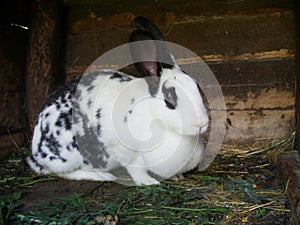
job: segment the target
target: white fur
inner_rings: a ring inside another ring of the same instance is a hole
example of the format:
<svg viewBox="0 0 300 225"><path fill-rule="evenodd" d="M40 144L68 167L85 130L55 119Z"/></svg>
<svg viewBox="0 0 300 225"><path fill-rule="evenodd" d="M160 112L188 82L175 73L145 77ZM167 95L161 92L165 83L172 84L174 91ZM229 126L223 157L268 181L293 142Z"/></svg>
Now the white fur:
<svg viewBox="0 0 300 225"><path fill-rule="evenodd" d="M121 165L126 168L134 180L136 184L154 184L158 182L147 174L148 169L162 177L168 177L188 171L194 168L198 165L202 155L203 147L202 140L198 135L207 129L208 121L205 108L195 82L188 76L183 73L179 70L170 70L168 69L163 72L160 84L167 80L169 86L175 86L178 96L178 110L170 110L165 105L161 91L159 91L155 99L148 94L146 82L142 79L134 79L130 82L119 83L108 79L104 76L100 76L92 84L98 87L97 92L90 92L84 91L84 97L79 104L85 106L87 99L93 98L95 102L95 109L93 113L86 108L82 110L89 115L90 121L95 121L95 112L98 108L102 108L101 124L103 129L103 134L100 138L108 149L109 153L112 157L108 165ZM141 100L132 105L131 99ZM127 123L124 123L125 116L127 116ZM108 166L111 170L114 167ZM129 116L128 111L132 111Z"/></svg>
<svg viewBox="0 0 300 225"><path fill-rule="evenodd" d="M196 167L201 159L203 148L202 140L199 135L207 129L208 119L201 97L193 80L179 70L167 70L163 71L161 78L159 90L156 97L150 97L145 80L132 78L130 82L119 82L111 79L106 75L100 75L90 84L98 88L88 92L88 86L77 85L82 92L80 96L76 99L81 107L81 112L87 115L89 126L94 127L96 122L101 123L102 134L99 138L107 148L110 157L105 168L93 168L84 164L84 158L78 150L67 151L65 148L59 149L61 156L68 160L64 163L57 161L50 161L49 158L36 157L37 162L44 168L41 172L36 168L29 158L27 160L29 164L36 172L46 173L54 173L67 179L110 180L116 179L109 171L123 165L134 181L138 185L158 184L159 182L148 174L148 170L164 178L183 173ZM50 131L59 129L51 121L56 121L61 112L65 112L63 107L58 113L53 105L43 110L35 128L32 144L32 151L33 157L37 151L37 146L41 137L40 129L50 123ZM171 110L166 107L161 90L161 86L165 81L168 86L174 86L178 95L178 106L176 110ZM66 131L56 137L60 144L66 148L73 136L72 131ZM83 135L84 130L78 124L73 126L74 135ZM97 121L96 112L101 107L101 119ZM43 150L48 154L55 156L45 145ZM86 107L88 101L93 101L93 109ZM46 113L50 113L48 118L44 118ZM132 99L138 101L133 104ZM124 120L125 116L127 120L125 124Z"/></svg>

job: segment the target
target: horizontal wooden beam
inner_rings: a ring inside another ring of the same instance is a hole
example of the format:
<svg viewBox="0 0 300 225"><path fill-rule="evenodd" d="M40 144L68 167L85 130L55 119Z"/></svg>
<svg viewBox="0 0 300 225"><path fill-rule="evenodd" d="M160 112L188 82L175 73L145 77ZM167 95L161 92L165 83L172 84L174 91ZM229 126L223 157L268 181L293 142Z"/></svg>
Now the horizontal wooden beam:
<svg viewBox="0 0 300 225"><path fill-rule="evenodd" d="M285 51L279 51L276 53L272 50L272 56L276 58L269 58L268 60L262 59L252 60L245 59L245 60L224 61L214 62L205 61L208 65L217 79L220 85L224 87L255 86L253 87L287 85L295 86L295 61L294 56ZM86 65L82 65L78 66L73 66L66 69L66 73L69 80L73 77L81 76L87 69L93 70L96 69L117 69L121 67L121 65L93 65L89 67ZM190 58L186 59L175 59L183 69L188 71L190 66L193 66L194 75L192 74L196 80L201 79L201 74L196 74L197 70L201 72L202 63L196 58ZM134 74L135 70L133 66L129 66L121 70L130 74ZM262 53L258 56L260 57L264 54ZM270 56L270 54L265 54L266 55ZM255 54L254 53L253 58L254 59ZM198 65L201 68L197 68ZM276 57L282 56L280 58Z"/></svg>
<svg viewBox="0 0 300 225"><path fill-rule="evenodd" d="M207 62L216 63L224 61L268 59L277 58L289 58L294 57L295 51L295 17L292 10L282 9L259 10L248 14L228 14L221 16L204 16L200 13L193 16L188 14L184 15L173 15L171 11L165 14L165 18L158 17L154 15L148 17L154 21L164 34L167 41L175 43L185 47L194 52ZM134 28L131 25L131 21L136 14L132 12L115 14L105 17L97 16L94 11L93 14L73 21L69 21L70 27L70 31L67 37L66 60L67 68L74 66L88 65L104 53L120 45L127 43L130 34ZM194 22L188 22L190 17L197 18ZM76 18L74 14L72 19ZM186 21L181 24L180 21Z"/></svg>
<svg viewBox="0 0 300 225"><path fill-rule="evenodd" d="M231 111L227 112L227 120L223 124L226 128L225 138L224 142L236 142L236 143L259 139L264 138L269 138L278 139L286 137L292 134L294 130L294 110L246 110L242 111Z"/></svg>

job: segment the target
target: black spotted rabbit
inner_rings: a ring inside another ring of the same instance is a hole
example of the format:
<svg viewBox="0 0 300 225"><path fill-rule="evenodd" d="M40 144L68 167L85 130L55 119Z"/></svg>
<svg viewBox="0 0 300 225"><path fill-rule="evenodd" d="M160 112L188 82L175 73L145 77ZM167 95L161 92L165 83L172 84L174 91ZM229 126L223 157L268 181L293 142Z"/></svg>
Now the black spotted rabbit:
<svg viewBox="0 0 300 225"><path fill-rule="evenodd" d="M130 42L149 40L141 48L131 47L132 57L137 60L135 64L137 71L145 78L137 78L117 71L107 70L89 71L80 79L75 79L53 94L44 105L38 117L32 141L32 155L27 158L27 162L34 171L39 174L48 174L53 173L63 178L81 180L109 181L119 179L111 172L119 168L125 168L136 185L160 184L157 178L166 178L186 172L196 167L201 160L203 149L201 134L207 130L208 124L208 116L196 83L193 79L180 69L164 44L160 45L151 40L164 40L162 35L158 28L146 18L138 17L133 21L138 30L133 31L130 37ZM149 53L153 60L138 61Z"/></svg>

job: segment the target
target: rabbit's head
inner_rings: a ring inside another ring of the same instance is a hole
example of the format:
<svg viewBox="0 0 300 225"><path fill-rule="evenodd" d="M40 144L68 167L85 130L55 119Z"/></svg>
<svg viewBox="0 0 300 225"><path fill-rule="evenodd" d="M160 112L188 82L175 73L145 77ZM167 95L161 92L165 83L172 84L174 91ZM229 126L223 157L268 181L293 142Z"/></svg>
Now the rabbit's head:
<svg viewBox="0 0 300 225"><path fill-rule="evenodd" d="M152 106L163 120L168 129L173 130L180 134L187 135L196 135L206 132L209 121L203 101L199 91L199 87L195 80L181 70L170 53L167 47L163 37L160 31L155 25L145 18L141 17L137 17L133 22L137 28L130 36L131 50L136 69L147 81L149 93L153 98L158 100L153 102Z"/></svg>

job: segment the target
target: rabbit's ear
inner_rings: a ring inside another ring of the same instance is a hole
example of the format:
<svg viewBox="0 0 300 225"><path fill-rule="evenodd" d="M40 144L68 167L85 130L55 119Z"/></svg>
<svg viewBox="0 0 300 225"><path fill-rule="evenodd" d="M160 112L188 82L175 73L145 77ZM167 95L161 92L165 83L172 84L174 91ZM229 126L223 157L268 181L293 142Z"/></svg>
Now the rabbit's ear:
<svg viewBox="0 0 300 225"><path fill-rule="evenodd" d="M134 26L139 30L145 31L151 39L156 40L157 40L156 44L156 48L158 53L157 56L157 60L159 63L161 68L164 68L171 69L174 67L178 67L178 66L175 61L174 58L167 47L166 43L164 42L165 40L163 35L157 26L149 20L148 19L141 16L137 16L133 21Z"/></svg>
<svg viewBox="0 0 300 225"><path fill-rule="evenodd" d="M140 75L144 77L153 76L158 77L160 74L160 70L161 72L160 64L156 61L158 61L158 53L156 43L148 32L141 30L136 30L131 33L130 40L130 42L134 42L136 43L130 45L131 54L132 58L135 63L135 67L137 71ZM136 41L140 41L141 42L136 42Z"/></svg>
<svg viewBox="0 0 300 225"><path fill-rule="evenodd" d="M161 32L158 27L149 20L148 19L141 16L137 16L133 21L134 26L138 29L146 31L151 35L152 39L157 40L159 40L164 41L164 37L162 33Z"/></svg>
<svg viewBox="0 0 300 225"><path fill-rule="evenodd" d="M131 44L130 45L131 55L134 62L135 67L138 73L143 77L144 77L148 85L148 89L151 96L155 96L158 91L160 79L160 75L162 70L161 64L157 62L158 60L158 52L156 43L148 32L141 30L136 30L131 33L130 40Z"/></svg>

